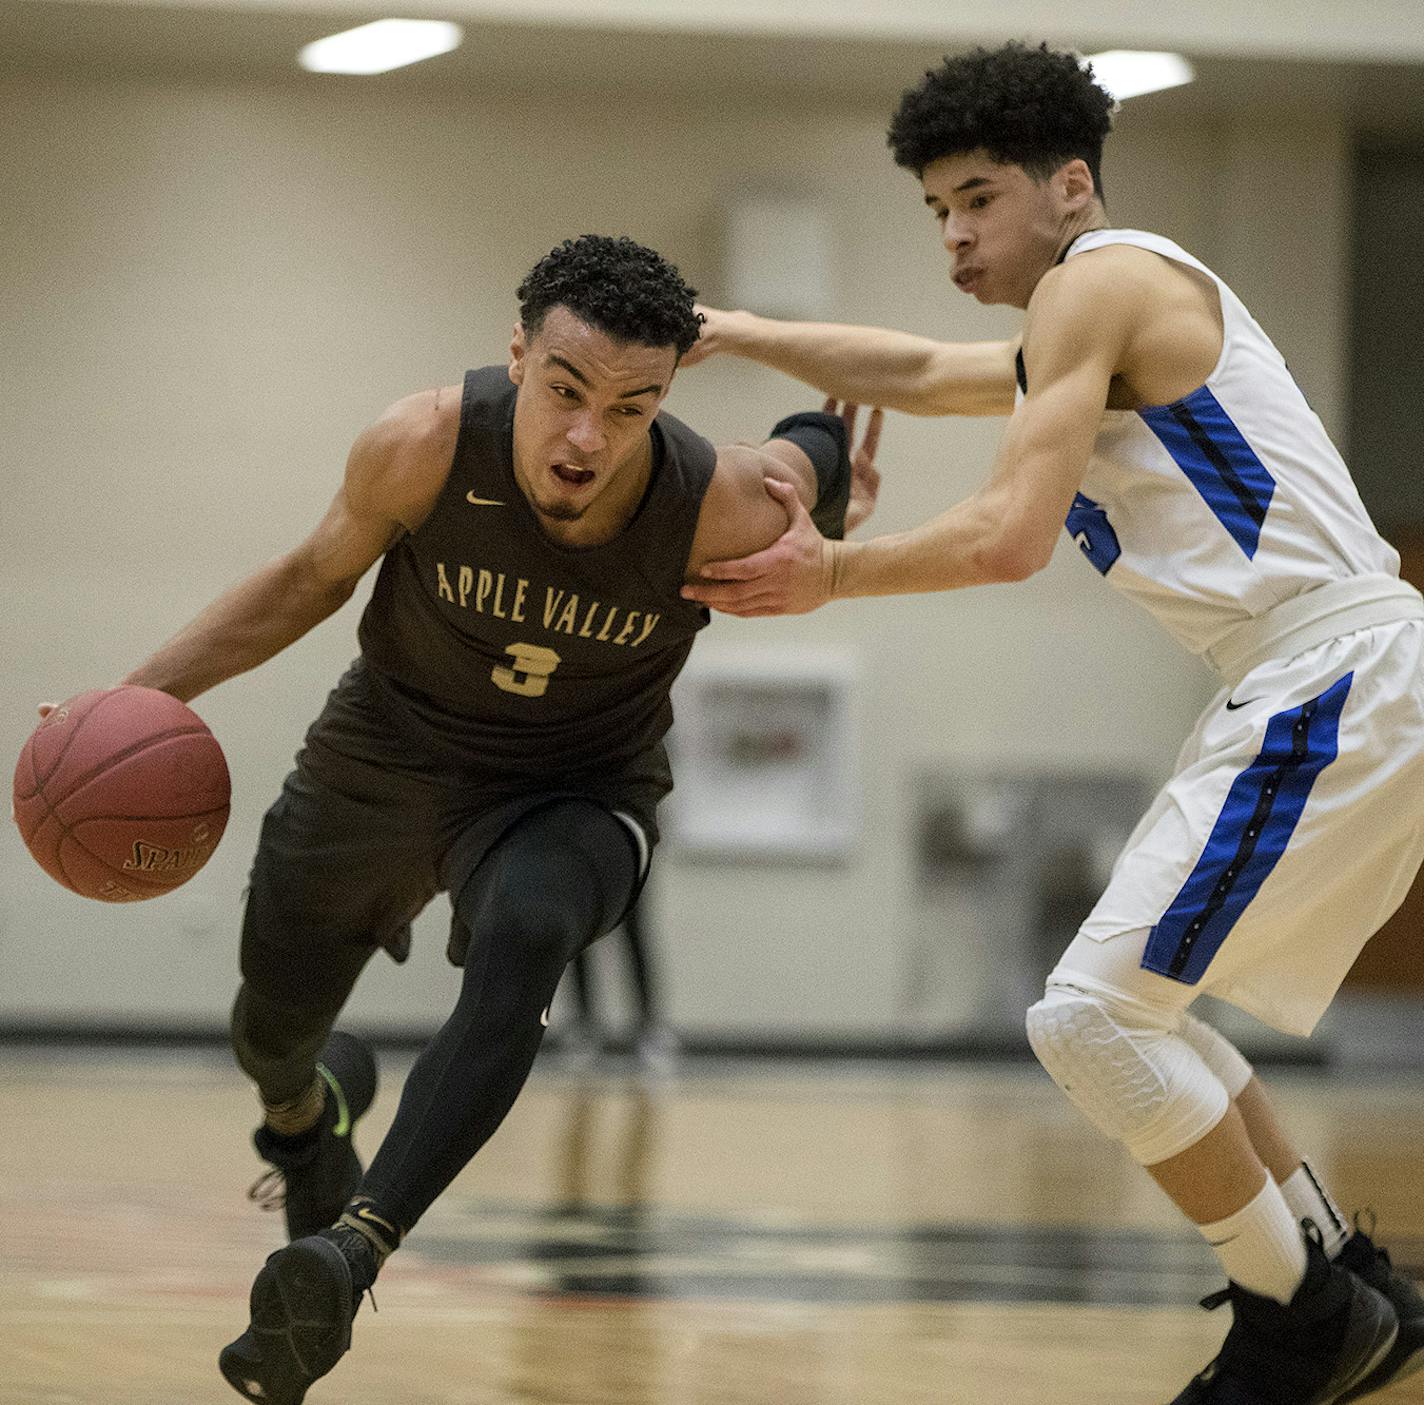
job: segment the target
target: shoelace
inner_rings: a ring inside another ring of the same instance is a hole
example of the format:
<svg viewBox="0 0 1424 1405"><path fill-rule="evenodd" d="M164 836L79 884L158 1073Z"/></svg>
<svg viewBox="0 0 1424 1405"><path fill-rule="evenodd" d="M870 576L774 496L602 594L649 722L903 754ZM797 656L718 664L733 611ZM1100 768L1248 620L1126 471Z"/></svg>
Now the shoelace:
<svg viewBox="0 0 1424 1405"><path fill-rule="evenodd" d="M361 1289L357 1296L353 1311L353 1318L359 1310L363 1300L369 1297L373 1312L379 1311L374 1292L374 1282ZM369 1253L371 1250L370 1241L358 1231L352 1230L347 1227L347 1232L355 1238L360 1239L366 1246ZM337 1247L341 1249L343 1256L347 1256L344 1248L338 1243ZM344 1227L339 1224L333 1228L339 1229ZM379 1270L379 1262L375 1268Z"/></svg>

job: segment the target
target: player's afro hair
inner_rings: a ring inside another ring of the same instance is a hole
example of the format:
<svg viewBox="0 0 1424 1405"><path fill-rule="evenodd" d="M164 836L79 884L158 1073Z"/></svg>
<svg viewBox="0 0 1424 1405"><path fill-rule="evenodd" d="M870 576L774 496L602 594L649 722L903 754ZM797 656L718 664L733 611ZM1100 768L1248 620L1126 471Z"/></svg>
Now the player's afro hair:
<svg viewBox="0 0 1424 1405"><path fill-rule="evenodd" d="M695 292L683 280L676 268L654 251L628 238L588 234L565 241L540 260L517 288L521 319L528 338L536 336L549 309L561 305L585 322L617 340L653 347L674 346L680 359L698 339L702 316L694 311Z"/></svg>
<svg viewBox="0 0 1424 1405"><path fill-rule="evenodd" d="M1011 43L990 51L981 47L946 60L903 96L886 138L897 164L919 175L937 158L983 149L998 161L1021 166L1040 181L1071 159L1082 158L1091 169L1096 189L1101 193L1100 165L1103 142L1110 130L1115 101L1094 79L1092 72L1075 54Z"/></svg>

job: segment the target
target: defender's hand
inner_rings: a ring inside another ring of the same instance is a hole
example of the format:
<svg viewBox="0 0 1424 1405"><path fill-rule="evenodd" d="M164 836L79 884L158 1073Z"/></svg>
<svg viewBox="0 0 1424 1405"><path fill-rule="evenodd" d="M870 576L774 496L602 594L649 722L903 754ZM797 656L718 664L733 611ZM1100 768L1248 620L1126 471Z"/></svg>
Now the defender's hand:
<svg viewBox="0 0 1424 1405"><path fill-rule="evenodd" d="M829 601L834 577L834 544L820 536L793 486L768 477L765 481L766 491L786 508L791 523L781 537L764 550L739 560L709 563L702 568L699 581L683 586L681 595L727 613L747 617L805 613Z"/></svg>
<svg viewBox="0 0 1424 1405"><path fill-rule="evenodd" d="M725 348L723 342L723 334L730 319L734 318L737 314L695 303L695 311L703 316L699 339L679 361L679 367L695 366Z"/></svg>
<svg viewBox="0 0 1424 1405"><path fill-rule="evenodd" d="M850 496L846 511L844 533L848 535L871 516L877 501L881 476L875 464L884 417L884 410L876 406L871 412L861 444L851 450L852 478ZM832 397L822 406L825 412L840 415L846 426L848 440L854 447L856 422L860 406L848 403L842 405Z"/></svg>

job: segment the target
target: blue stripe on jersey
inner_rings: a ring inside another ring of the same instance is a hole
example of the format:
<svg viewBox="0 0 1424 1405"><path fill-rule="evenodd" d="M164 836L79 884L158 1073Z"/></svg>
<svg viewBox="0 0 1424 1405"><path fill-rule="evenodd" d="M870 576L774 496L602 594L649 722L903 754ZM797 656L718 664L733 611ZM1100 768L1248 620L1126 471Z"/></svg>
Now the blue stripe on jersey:
<svg viewBox="0 0 1424 1405"><path fill-rule="evenodd" d="M1163 917L1151 930L1141 967L1192 986L1198 982L1239 918L1285 852L1318 774L1337 757L1339 719L1354 676L1350 672L1319 697L1270 718L1259 756L1234 781L1200 860Z"/></svg>
<svg viewBox="0 0 1424 1405"><path fill-rule="evenodd" d="M1276 483L1211 391L1204 386L1173 405L1143 410L1139 413L1249 559L1253 558Z"/></svg>

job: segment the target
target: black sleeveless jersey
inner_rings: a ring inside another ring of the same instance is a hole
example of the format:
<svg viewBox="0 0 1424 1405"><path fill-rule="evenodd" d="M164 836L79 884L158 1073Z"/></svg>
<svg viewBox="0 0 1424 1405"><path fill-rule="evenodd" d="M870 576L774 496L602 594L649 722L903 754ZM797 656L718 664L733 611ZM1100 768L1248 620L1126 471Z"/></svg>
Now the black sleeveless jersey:
<svg viewBox="0 0 1424 1405"><path fill-rule="evenodd" d="M488 776L546 784L621 768L666 771L660 743L673 718L668 693L709 613L680 595L702 500L715 468L715 447L666 413L650 425L654 464L645 496L630 523L612 541L593 547L563 547L546 536L514 477L513 422L516 390L502 365L466 373L453 467L428 519L387 551L359 628L363 657L385 699L430 749Z"/></svg>

